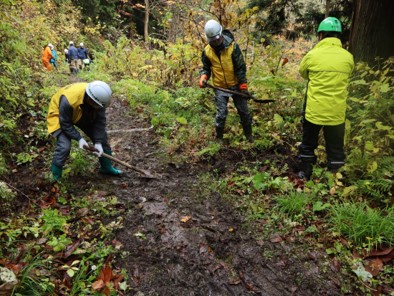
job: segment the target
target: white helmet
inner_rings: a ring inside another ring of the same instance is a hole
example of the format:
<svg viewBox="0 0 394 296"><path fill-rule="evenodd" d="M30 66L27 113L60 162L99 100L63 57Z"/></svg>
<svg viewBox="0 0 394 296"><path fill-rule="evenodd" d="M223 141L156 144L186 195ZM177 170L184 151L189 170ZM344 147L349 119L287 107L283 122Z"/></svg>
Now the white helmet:
<svg viewBox="0 0 394 296"><path fill-rule="evenodd" d="M80 47L83 47L85 45L82 43L80 43Z"/></svg>
<svg viewBox="0 0 394 296"><path fill-rule="evenodd" d="M71 41L70 40L69 45L74 45L74 43L75 42Z"/></svg>
<svg viewBox="0 0 394 296"><path fill-rule="evenodd" d="M87 84L86 91L87 95L96 103L101 107L106 108L110 103L111 99L112 91L110 87L107 83L100 81L94 81Z"/></svg>
<svg viewBox="0 0 394 296"><path fill-rule="evenodd" d="M217 21L213 20L209 20L205 25L205 29L204 27L206 37L208 41L209 42L219 39L222 33L222 27Z"/></svg>
<svg viewBox="0 0 394 296"><path fill-rule="evenodd" d="M54 47L50 42L48 45L49 48L53 49Z"/></svg>

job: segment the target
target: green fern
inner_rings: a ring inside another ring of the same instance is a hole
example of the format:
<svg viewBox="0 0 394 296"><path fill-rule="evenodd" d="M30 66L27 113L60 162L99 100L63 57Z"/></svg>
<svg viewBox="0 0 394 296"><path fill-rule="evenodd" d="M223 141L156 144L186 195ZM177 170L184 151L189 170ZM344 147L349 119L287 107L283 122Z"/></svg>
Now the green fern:
<svg viewBox="0 0 394 296"><path fill-rule="evenodd" d="M374 179L372 180L359 180L356 184L357 188L357 193L365 197L369 197L378 202L382 202L386 203L390 202L390 198L389 197L391 194L393 182L392 180L384 179Z"/></svg>

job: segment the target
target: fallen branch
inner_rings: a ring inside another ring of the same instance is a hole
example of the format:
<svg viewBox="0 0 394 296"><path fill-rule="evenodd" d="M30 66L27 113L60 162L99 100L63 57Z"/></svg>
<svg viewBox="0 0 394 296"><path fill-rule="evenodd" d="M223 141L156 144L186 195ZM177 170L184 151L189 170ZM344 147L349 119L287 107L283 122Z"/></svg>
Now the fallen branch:
<svg viewBox="0 0 394 296"><path fill-rule="evenodd" d="M144 131L148 131L154 128L153 127L153 126L148 127L150 128L141 128L125 129L121 129L111 130L107 131L108 134L113 133L120 133L118 132L126 133L139 132Z"/></svg>

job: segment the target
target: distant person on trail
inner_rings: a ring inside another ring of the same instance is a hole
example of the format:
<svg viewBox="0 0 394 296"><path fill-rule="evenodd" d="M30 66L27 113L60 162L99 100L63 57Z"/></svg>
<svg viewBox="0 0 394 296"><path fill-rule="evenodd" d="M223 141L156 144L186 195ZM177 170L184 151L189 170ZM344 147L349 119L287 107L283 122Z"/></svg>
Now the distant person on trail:
<svg viewBox="0 0 394 296"><path fill-rule="evenodd" d="M345 160L344 145L346 100L348 95L349 78L354 68L354 62L352 54L343 48L339 38L342 32L341 24L339 20L333 17L328 17L321 22L318 28L318 35L319 43L310 51L305 56L301 62L299 70L302 77L308 81L303 113L303 129L302 142L299 148L299 157L301 161L301 170L298 175L302 179L310 179L313 167L317 159L315 153L318 144L319 132L323 128L327 157L327 167L329 171L335 172L344 165Z"/></svg>
<svg viewBox="0 0 394 296"><path fill-rule="evenodd" d="M65 62L70 63L69 58L68 51L67 47L66 49L64 49L65 58Z"/></svg>
<svg viewBox="0 0 394 296"><path fill-rule="evenodd" d="M79 65L79 69L82 69L84 67L86 60L87 58L88 60L88 53L86 48L85 48L83 43L80 43L80 45L77 50L78 50Z"/></svg>
<svg viewBox="0 0 394 296"><path fill-rule="evenodd" d="M202 88L206 87L207 82L211 76L215 87L224 88L235 91L240 91L248 94L248 88L246 74L246 67L239 45L235 43L233 35L227 30L223 30L221 25L216 20L209 20L205 25L205 35L209 43L204 49L201 57L203 66L201 71L199 86ZM252 134L252 117L249 111L247 100L242 96L235 95L219 90L215 90L215 99L217 110L214 123L216 130L216 139L222 143L227 113L227 105L231 96L240 117L240 121L245 135L248 141L252 143L254 140Z"/></svg>
<svg viewBox="0 0 394 296"><path fill-rule="evenodd" d="M112 154L111 148L108 142L106 128L106 119L105 108L110 104L112 91L109 85L101 81L95 81L88 83L76 83L63 87L54 94L51 99L48 110L47 121L48 133L53 135L57 140L56 147L53 156L51 168L52 175L54 180L59 180L62 175L62 171L71 149L71 140L76 140L79 144L79 148L84 149L88 144L76 128L80 128L92 141L96 150L95 154L99 157L99 161L101 165L100 173L111 175L119 175L123 172L113 167L110 160L101 156L103 152L110 155Z"/></svg>
<svg viewBox="0 0 394 296"><path fill-rule="evenodd" d="M78 51L76 47L74 45L73 41L70 41L69 44L68 55L70 71L72 73L78 73L79 69L79 62Z"/></svg>
<svg viewBox="0 0 394 296"><path fill-rule="evenodd" d="M49 71L53 70L52 69L52 67L50 61L53 57L51 49L51 48L48 46L52 44L49 44L44 46L44 49L42 53L42 62L45 68Z"/></svg>
<svg viewBox="0 0 394 296"><path fill-rule="evenodd" d="M50 64L54 66L57 70L57 64L58 56L56 50L55 50L53 45L52 44L48 44L48 46L51 50L51 51L53 58L50 59Z"/></svg>

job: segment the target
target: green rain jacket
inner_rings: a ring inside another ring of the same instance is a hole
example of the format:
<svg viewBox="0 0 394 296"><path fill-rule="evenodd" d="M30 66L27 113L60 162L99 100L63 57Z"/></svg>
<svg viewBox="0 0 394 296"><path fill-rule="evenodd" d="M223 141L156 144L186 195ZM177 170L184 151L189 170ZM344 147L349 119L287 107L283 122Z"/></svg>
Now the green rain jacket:
<svg viewBox="0 0 394 296"><path fill-rule="evenodd" d="M299 72L304 79L308 79L307 94L305 110L305 118L310 122L317 125L338 125L345 122L346 105L346 101L348 94L349 77L354 69L354 62L352 54L343 48L339 38L329 37L322 40L310 51L304 57L300 65Z"/></svg>

